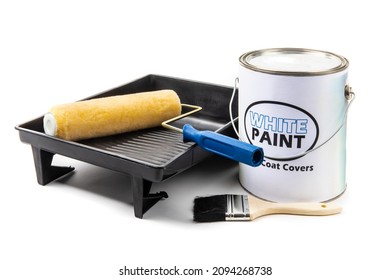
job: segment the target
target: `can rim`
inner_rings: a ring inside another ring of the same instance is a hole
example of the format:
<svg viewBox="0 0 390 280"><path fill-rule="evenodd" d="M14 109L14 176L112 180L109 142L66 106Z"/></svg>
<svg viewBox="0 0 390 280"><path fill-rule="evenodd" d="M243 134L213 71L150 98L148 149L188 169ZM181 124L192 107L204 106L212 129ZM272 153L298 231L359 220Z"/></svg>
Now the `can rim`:
<svg viewBox="0 0 390 280"><path fill-rule="evenodd" d="M245 53L239 57L239 61L242 66L251 70L264 73L277 75L300 76L312 76L325 75L339 72L347 69L349 64L348 60L344 57L331 52L314 49L300 48L267 48L269 49L264 49L252 51ZM250 63L250 60L254 58L262 55L267 53L282 53L289 54L318 53L337 58L340 60L340 64L338 66L324 70L318 71L294 71L274 70L262 68L254 65Z"/></svg>

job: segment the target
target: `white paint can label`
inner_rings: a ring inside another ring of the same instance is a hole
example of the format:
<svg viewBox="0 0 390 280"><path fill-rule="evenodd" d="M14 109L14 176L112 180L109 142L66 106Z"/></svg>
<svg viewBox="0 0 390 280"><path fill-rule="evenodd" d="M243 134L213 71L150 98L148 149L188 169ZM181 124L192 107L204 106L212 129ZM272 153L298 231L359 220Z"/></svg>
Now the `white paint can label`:
<svg viewBox="0 0 390 280"><path fill-rule="evenodd" d="M303 109L291 104L275 101L258 101L250 105L247 109L244 116L244 124L246 136L250 143L259 146L267 145L267 153L266 157L270 159L281 157L293 157L298 154L308 151L314 147L318 139L319 130L317 122L311 114Z"/></svg>

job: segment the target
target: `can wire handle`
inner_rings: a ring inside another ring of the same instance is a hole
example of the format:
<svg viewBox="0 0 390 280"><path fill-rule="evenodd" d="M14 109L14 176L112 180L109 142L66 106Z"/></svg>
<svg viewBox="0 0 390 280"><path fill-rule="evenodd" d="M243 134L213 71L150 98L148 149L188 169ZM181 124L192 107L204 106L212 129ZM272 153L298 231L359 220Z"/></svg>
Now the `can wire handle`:
<svg viewBox="0 0 390 280"><path fill-rule="evenodd" d="M239 81L239 78L237 77L236 76L234 86L231 98L229 104L229 113L232 126L239 140L242 140L235 125L235 121L237 121L239 117L237 117L234 119L233 120L232 107L233 101L236 93Z"/></svg>
<svg viewBox="0 0 390 280"><path fill-rule="evenodd" d="M279 160L290 160L295 159L301 157L318 149L323 146L333 138L341 129L344 125L346 121L348 113L349 108L355 98L355 94L352 90L352 88L348 85L346 85L344 91L344 95L348 103L345 109L344 116L343 120L339 126L332 135L319 145L314 148L296 155L285 157L272 157L272 159ZM238 139L242 140L235 125L235 121L238 120L239 116L234 119L233 120L232 108L233 100L235 96L238 87L239 79L240 78L236 77L233 90L231 100L230 98L229 109L230 119L232 126L234 130L237 135ZM263 156L266 157L266 155Z"/></svg>

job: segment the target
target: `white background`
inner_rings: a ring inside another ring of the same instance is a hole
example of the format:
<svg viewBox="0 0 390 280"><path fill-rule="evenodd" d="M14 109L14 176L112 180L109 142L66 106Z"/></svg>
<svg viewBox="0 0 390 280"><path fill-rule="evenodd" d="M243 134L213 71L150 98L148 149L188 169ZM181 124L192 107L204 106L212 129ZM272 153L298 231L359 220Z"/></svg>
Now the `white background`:
<svg viewBox="0 0 390 280"><path fill-rule="evenodd" d="M388 255L390 250L389 207L387 115L389 100L388 87L390 46L387 33L390 22L384 1L301 1L203 1L146 1L25 1L0 1L0 79L1 105L0 272L0 279L132 279L119 275L119 269L125 266L199 268L211 270L213 266L273 266L273 275L265 279L389 279ZM30 146L20 143L15 126L45 113L52 105L77 100L123 84L152 73L232 86L238 71L238 58L243 52L269 47L300 47L322 49L343 55L350 60L349 79L357 97L349 112L347 145L348 153L347 171L348 189L338 202L345 208L340 215L328 217L268 216L248 223L226 223L196 224L192 222L192 200L197 195L243 192L237 181L237 164L213 158L163 183L153 185L153 191L166 190L170 198L160 202L145 215L143 220L134 218L128 178L123 175L66 158L56 157L55 164L76 166L74 175L43 187L37 184ZM184 278L177 276L166 279L216 279L222 277L210 276ZM258 276L235 278L262 279Z"/></svg>

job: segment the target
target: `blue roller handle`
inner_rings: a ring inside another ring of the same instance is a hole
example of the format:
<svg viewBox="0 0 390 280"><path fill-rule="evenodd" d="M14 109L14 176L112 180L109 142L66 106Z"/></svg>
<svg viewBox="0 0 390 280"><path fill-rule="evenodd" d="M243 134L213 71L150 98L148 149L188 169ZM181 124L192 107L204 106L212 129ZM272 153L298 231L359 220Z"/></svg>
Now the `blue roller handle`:
<svg viewBox="0 0 390 280"><path fill-rule="evenodd" d="M204 149L217 154L242 163L255 167L260 165L263 161L264 155L262 148L247 143L224 135L209 131L199 131L194 128L188 124L183 125L183 142L194 142Z"/></svg>

